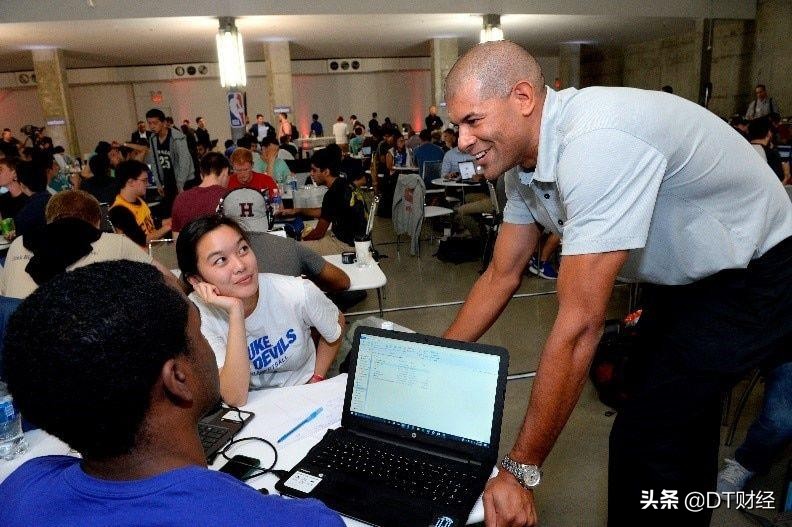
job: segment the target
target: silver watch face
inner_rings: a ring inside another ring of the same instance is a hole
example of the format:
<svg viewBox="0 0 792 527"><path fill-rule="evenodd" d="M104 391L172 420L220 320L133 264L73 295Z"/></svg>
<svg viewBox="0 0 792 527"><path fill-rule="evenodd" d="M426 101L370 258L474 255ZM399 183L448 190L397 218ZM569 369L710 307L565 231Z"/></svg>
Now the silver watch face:
<svg viewBox="0 0 792 527"><path fill-rule="evenodd" d="M532 465L527 465L529 466L524 466L523 475L523 481L524 485L530 487L536 487L539 483L541 478L541 474L538 468Z"/></svg>
<svg viewBox="0 0 792 527"><path fill-rule="evenodd" d="M507 456L502 461L501 466L511 473L523 487L532 488L538 485L541 479L541 473L539 469L536 465L518 463Z"/></svg>

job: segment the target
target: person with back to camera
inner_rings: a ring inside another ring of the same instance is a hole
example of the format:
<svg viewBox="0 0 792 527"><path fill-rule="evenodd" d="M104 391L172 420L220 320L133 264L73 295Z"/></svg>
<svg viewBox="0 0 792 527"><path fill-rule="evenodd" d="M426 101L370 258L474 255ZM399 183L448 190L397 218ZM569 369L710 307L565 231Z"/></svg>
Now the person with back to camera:
<svg viewBox="0 0 792 527"><path fill-rule="evenodd" d="M249 389L289 386L322 381L340 348L345 318L326 296L310 281L297 277L259 273L256 258L250 247L247 235L237 223L228 218L213 215L199 218L188 224L181 232L176 245L177 259L183 277L195 290L189 297L201 311L201 330L214 351L220 373L220 394L228 405L240 406L246 403ZM315 328L320 336L318 346L314 345L310 328Z"/></svg>
<svg viewBox="0 0 792 527"><path fill-rule="evenodd" d="M291 527L304 526L343 526L341 519L317 500L287 500L273 496L265 496L228 475L208 469L196 426L200 418L220 402L218 375L209 346L201 334L198 311L177 288L176 280L143 263L116 261L93 264L56 277L25 299L10 319L3 361L10 391L26 419L71 446L81 457L55 455L32 458L19 467L0 484L0 526L9 527L81 525L214 527L219 525Z"/></svg>

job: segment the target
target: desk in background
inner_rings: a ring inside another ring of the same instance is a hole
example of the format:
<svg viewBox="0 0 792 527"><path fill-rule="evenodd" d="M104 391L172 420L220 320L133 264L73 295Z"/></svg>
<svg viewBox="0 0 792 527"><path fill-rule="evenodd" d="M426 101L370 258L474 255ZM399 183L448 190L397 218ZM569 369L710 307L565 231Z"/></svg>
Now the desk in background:
<svg viewBox="0 0 792 527"><path fill-rule="evenodd" d="M349 291L376 289L380 317L383 317L382 294L382 289L387 283L387 279L377 262L373 261L366 266L360 267L356 263L348 264L342 263L342 258L340 254L323 256L325 260L344 271L350 277L350 284Z"/></svg>

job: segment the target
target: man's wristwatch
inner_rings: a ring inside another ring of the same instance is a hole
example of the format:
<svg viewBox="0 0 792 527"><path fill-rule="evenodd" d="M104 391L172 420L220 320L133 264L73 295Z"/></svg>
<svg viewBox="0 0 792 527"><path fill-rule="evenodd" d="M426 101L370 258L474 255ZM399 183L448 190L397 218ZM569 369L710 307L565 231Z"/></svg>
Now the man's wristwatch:
<svg viewBox="0 0 792 527"><path fill-rule="evenodd" d="M540 483L541 477L541 473L538 466L530 464L524 464L514 461L507 454L501 462L500 466L514 476L520 484L522 486L527 489L533 489Z"/></svg>

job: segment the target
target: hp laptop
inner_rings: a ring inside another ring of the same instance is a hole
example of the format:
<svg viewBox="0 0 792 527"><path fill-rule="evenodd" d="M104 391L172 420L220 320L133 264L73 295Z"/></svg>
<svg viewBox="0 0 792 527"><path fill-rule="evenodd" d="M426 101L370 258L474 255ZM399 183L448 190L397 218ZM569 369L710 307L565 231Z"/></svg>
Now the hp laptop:
<svg viewBox="0 0 792 527"><path fill-rule="evenodd" d="M508 361L507 350L498 347L365 327L356 330L340 428L328 431L324 437L275 487L283 494L295 497L313 497L342 514L370 524L382 526L427 526L452 527L464 525L493 468L498 452Z"/></svg>
<svg viewBox="0 0 792 527"><path fill-rule="evenodd" d="M212 463L219 450L224 446L254 417L253 413L221 405L217 406L201 418L198 424L198 431L207 460L208 464Z"/></svg>

